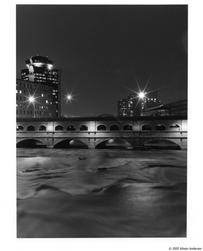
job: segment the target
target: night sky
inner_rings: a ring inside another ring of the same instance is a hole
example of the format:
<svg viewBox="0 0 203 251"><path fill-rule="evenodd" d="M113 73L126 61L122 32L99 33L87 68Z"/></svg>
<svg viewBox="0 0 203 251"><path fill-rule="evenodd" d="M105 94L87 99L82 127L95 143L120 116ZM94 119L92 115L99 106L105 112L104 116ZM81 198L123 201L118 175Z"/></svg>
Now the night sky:
<svg viewBox="0 0 203 251"><path fill-rule="evenodd" d="M71 91L75 96L75 100L71 103L66 103L64 97L62 103L62 115L77 116L91 116L103 114L117 114L117 101L122 98L133 93L129 90L138 90L137 83L143 88L149 82L147 91L158 90L161 101L166 103L187 98L187 6L183 5L157 6L141 6L137 5L129 6L102 5L94 6L89 5L83 6L65 5L17 5L17 76L20 77L20 70L25 67L25 59L38 54L44 56L48 56L54 63L56 67L62 70L62 96Z"/></svg>

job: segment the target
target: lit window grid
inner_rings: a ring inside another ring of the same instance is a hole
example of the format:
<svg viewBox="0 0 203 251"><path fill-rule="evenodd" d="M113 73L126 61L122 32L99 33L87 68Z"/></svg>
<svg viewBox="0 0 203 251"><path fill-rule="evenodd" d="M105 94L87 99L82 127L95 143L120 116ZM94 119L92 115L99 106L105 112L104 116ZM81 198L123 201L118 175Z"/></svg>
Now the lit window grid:
<svg viewBox="0 0 203 251"><path fill-rule="evenodd" d="M52 112L49 114L52 114L57 112L56 109L58 102L56 103L52 101L52 95L51 95L53 90L52 88L45 86L39 86L42 88L38 88L37 92L35 94L36 96L40 96L38 99L39 103L45 103L47 99L47 101L52 105L49 109L47 106L43 108L48 111L47 112L47 114L50 110ZM19 85L24 85L24 89L28 86L29 86L25 92L25 96L27 94L28 96L28 90L35 90L36 88L36 83L24 82L17 84L17 89ZM18 93L17 94L17 107L19 108L20 103L23 103L23 100L27 99ZM26 110L24 109L26 108L22 108L20 113L18 108L17 113L18 116L19 114L26 117L27 112L24 112L22 109ZM38 111L41 107L37 105L35 107L36 110L36 114L40 114ZM42 90L48 95L42 95L45 97L41 97L41 90ZM38 85L37 87L39 87ZM45 115L46 117L46 114Z"/></svg>

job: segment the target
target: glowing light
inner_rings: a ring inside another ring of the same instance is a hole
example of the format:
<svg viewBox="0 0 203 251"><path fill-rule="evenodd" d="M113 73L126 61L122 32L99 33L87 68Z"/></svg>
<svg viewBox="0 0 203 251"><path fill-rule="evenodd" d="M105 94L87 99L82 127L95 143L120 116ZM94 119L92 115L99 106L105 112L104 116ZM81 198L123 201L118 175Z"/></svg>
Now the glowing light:
<svg viewBox="0 0 203 251"><path fill-rule="evenodd" d="M68 102L70 102L74 99L73 98L72 94L67 94L66 98Z"/></svg>
<svg viewBox="0 0 203 251"><path fill-rule="evenodd" d="M35 101L35 97L34 96L30 96L29 95L28 100L30 103L34 103Z"/></svg>
<svg viewBox="0 0 203 251"><path fill-rule="evenodd" d="M32 73L34 73L34 67L31 65L29 65L29 69L28 67L29 71L30 75Z"/></svg>
<svg viewBox="0 0 203 251"><path fill-rule="evenodd" d="M144 99L146 96L145 92L142 92L142 91L138 93L138 96L140 99Z"/></svg>
<svg viewBox="0 0 203 251"><path fill-rule="evenodd" d="M50 70L54 67L53 66L52 64L48 64L47 66L48 70Z"/></svg>
<svg viewBox="0 0 203 251"><path fill-rule="evenodd" d="M32 64L35 65L33 66L39 67L43 66L43 63L37 62L36 62Z"/></svg>

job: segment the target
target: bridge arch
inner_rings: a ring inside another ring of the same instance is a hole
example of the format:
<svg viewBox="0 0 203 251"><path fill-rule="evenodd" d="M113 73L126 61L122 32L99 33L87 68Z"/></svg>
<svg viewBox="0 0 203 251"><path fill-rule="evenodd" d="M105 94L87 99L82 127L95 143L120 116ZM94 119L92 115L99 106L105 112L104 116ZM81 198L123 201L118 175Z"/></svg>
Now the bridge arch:
<svg viewBox="0 0 203 251"><path fill-rule="evenodd" d="M40 125L39 130L40 131L46 131L46 126L42 125Z"/></svg>
<svg viewBox="0 0 203 251"><path fill-rule="evenodd" d="M144 146L150 149L162 149L177 150L181 149L181 148L180 144L176 141L171 139L170 140L168 139L149 139L144 142Z"/></svg>
<svg viewBox="0 0 203 251"><path fill-rule="evenodd" d="M17 142L17 148L45 148L46 146L41 140L33 139L24 139Z"/></svg>
<svg viewBox="0 0 203 251"><path fill-rule="evenodd" d="M113 131L115 131L120 130L119 126L115 124L114 124L110 126L110 130Z"/></svg>
<svg viewBox="0 0 203 251"><path fill-rule="evenodd" d="M82 141L84 140L71 138L65 138L67 139L59 140L56 144L56 141L53 147L56 148L75 148L84 149L88 149L88 145L84 142Z"/></svg>
<svg viewBox="0 0 203 251"><path fill-rule="evenodd" d="M117 138L112 138L108 139L104 139L97 141L97 143L95 147L95 149L107 149L111 148L116 149L131 149L133 148L131 144L125 139Z"/></svg>
<svg viewBox="0 0 203 251"><path fill-rule="evenodd" d="M80 131L87 131L88 129L89 128L85 125L81 125L80 127Z"/></svg>
<svg viewBox="0 0 203 251"><path fill-rule="evenodd" d="M55 126L55 131L63 131L64 129L64 127L60 125L56 125L58 126Z"/></svg>
<svg viewBox="0 0 203 251"><path fill-rule="evenodd" d="M145 124L143 125L142 126L142 131L147 130L152 130L152 126L149 124Z"/></svg>
<svg viewBox="0 0 203 251"><path fill-rule="evenodd" d="M105 131L106 130L106 126L102 124L103 125L98 125L97 128L98 131Z"/></svg>
<svg viewBox="0 0 203 251"><path fill-rule="evenodd" d="M123 130L132 130L133 129L132 126L133 125L127 124L123 126Z"/></svg>
<svg viewBox="0 0 203 251"><path fill-rule="evenodd" d="M35 131L35 127L32 125L31 125L27 127L27 131Z"/></svg>

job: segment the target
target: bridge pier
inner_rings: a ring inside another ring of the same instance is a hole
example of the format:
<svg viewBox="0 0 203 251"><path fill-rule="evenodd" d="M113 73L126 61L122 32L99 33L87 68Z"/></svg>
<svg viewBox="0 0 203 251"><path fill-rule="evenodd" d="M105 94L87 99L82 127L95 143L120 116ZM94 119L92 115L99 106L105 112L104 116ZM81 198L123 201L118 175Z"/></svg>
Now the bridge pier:
<svg viewBox="0 0 203 251"><path fill-rule="evenodd" d="M89 149L95 149L95 140L93 139L88 139L87 144Z"/></svg>
<svg viewBox="0 0 203 251"><path fill-rule="evenodd" d="M55 147L52 145L47 145L48 150L49 149L53 149Z"/></svg>

